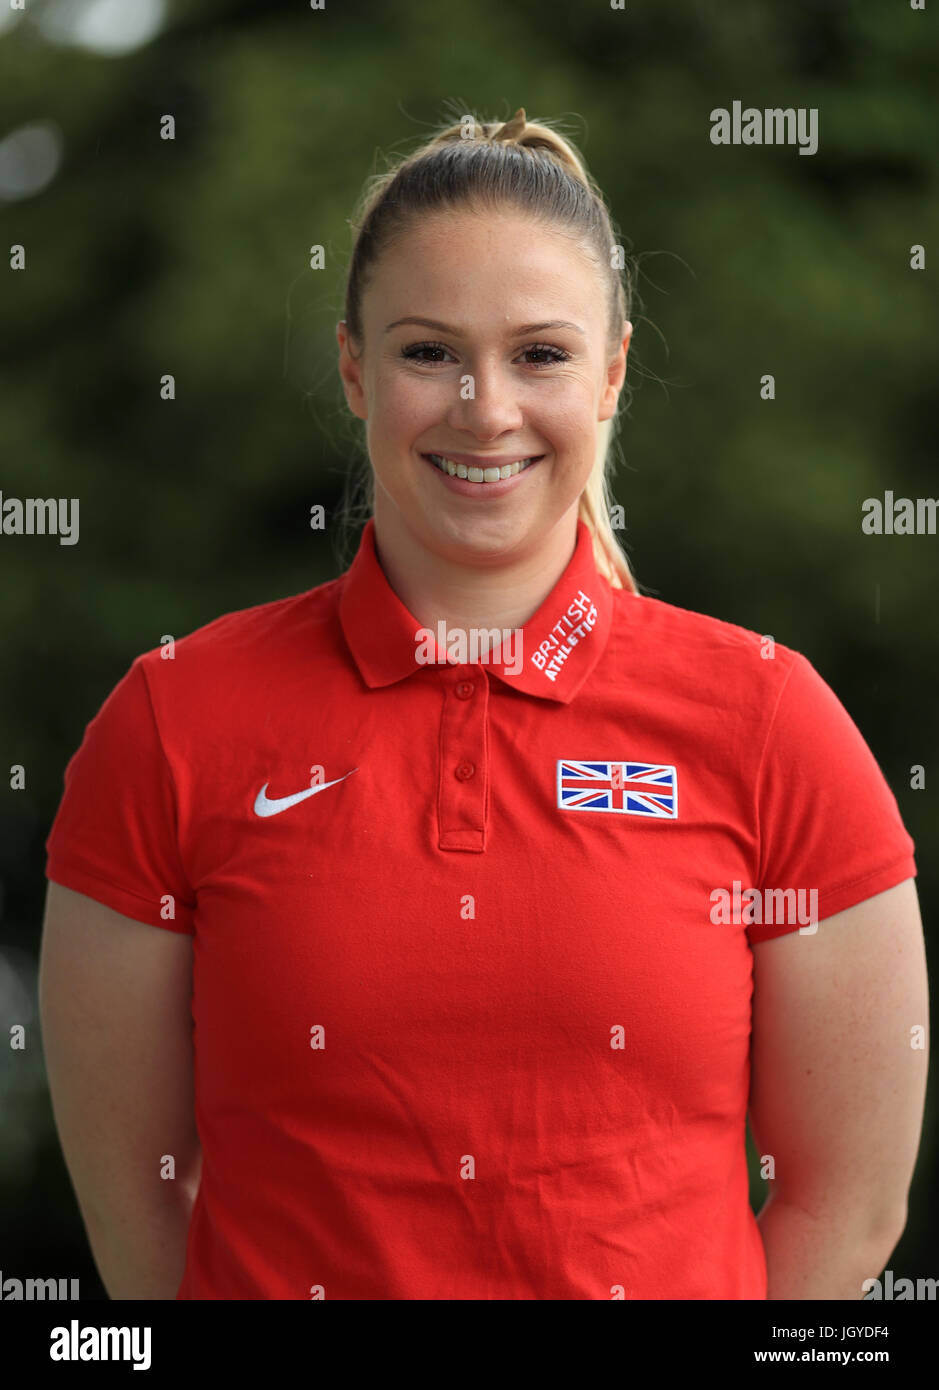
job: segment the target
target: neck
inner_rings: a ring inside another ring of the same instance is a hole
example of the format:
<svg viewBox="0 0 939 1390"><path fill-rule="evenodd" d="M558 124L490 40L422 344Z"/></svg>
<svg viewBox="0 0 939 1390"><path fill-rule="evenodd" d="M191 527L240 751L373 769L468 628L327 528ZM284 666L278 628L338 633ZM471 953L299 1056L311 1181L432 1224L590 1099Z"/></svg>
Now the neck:
<svg viewBox="0 0 939 1390"><path fill-rule="evenodd" d="M513 630L522 628L550 594L574 555L577 537L577 508L564 516L536 550L501 565L471 565L455 563L424 548L401 524L398 514L375 508L375 544L379 562L392 590L420 625L437 633L437 624L442 620L448 630Z"/></svg>

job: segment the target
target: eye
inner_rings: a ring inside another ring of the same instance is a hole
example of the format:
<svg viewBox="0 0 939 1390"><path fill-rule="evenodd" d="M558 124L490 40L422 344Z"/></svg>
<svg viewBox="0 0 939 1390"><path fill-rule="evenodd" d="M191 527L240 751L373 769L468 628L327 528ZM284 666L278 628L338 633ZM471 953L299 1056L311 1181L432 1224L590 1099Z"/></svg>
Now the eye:
<svg viewBox="0 0 939 1390"><path fill-rule="evenodd" d="M444 353L448 350L440 343L427 342L409 345L402 349L402 356L406 359L425 363L432 366L434 363L419 355L426 352Z"/></svg>
<svg viewBox="0 0 939 1390"><path fill-rule="evenodd" d="M542 367L569 360L571 355L568 351L548 345L541 344L524 349L525 353L544 354L550 354L549 361L529 364L536 367Z"/></svg>
<svg viewBox="0 0 939 1390"><path fill-rule="evenodd" d="M404 359L411 360L429 365L437 365L441 358L432 359L424 354L443 354L448 352L444 345L436 342L425 342L404 346L401 354ZM547 356L547 361L529 361L528 365L540 369L569 360L571 354L565 350L547 344L536 344L523 349L523 354Z"/></svg>

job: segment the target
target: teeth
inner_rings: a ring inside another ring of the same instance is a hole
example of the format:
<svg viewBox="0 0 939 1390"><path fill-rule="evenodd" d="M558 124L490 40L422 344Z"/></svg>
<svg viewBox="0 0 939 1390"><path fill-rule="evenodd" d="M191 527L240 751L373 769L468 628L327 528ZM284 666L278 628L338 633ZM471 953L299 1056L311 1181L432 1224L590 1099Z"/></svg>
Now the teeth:
<svg viewBox="0 0 939 1390"><path fill-rule="evenodd" d="M493 467L484 469L457 463L442 456L432 454L428 456L440 470L475 483L488 483L510 478L527 468L531 462L530 458L516 461L500 468Z"/></svg>

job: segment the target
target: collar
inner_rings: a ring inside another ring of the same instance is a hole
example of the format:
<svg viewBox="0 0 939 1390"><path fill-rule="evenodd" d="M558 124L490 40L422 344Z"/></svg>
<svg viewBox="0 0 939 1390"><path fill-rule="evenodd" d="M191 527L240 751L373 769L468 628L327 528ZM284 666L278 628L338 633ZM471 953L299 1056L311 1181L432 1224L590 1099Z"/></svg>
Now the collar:
<svg viewBox="0 0 939 1390"><path fill-rule="evenodd" d="M375 550L374 519L369 517L352 564L343 576L339 604L339 619L352 656L365 683L371 688L384 687L412 675L425 664L481 665L511 687L526 694L566 704L571 701L596 666L609 634L613 603L612 588L595 567L591 531L579 517L575 552L555 587L519 633L510 634L503 649L490 653L499 660L482 659L473 649L473 633L447 632L442 621L435 632L422 628L389 585Z"/></svg>

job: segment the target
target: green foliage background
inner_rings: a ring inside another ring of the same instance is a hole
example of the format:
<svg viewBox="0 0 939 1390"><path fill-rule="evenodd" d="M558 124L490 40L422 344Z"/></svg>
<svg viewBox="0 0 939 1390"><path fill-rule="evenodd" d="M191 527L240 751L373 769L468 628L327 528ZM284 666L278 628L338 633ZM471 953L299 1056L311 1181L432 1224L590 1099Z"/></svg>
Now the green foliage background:
<svg viewBox="0 0 939 1390"><path fill-rule="evenodd" d="M59 125L63 166L44 192L3 208L4 246L25 245L28 270L4 274L0 373L0 488L7 496L80 496L81 543L0 535L0 766L26 765L27 790L0 792L0 995L4 1026L30 1020L29 1051L0 1057L0 1265L6 1274L81 1276L83 1297L102 1296L52 1126L36 1019L35 972L44 890L44 840L61 793L63 768L101 702L139 652L238 608L305 590L340 571L357 539L307 529L313 502L333 516L362 437L339 392L335 342L353 207L366 175L428 134L451 101L486 118L565 118L642 268L616 494L626 509L628 547L643 588L675 604L720 616L804 651L839 694L878 757L916 842L927 942L936 940L936 537L863 536L860 503L869 496L927 497L936 490L934 403L939 347L931 272L910 270L910 248L936 229L935 15L904 4L790 3L630 5L524 0L444 7L424 0L326 5L196 0L170 6L163 33L130 56L111 59L43 40L34 22L47 3L0 33L0 138L34 119ZM745 105L819 108L819 149L711 146L709 111L738 99ZM936 1154L933 1088L907 1228L890 1267L911 1277L936 1275L936 1203L928 1178ZM309 270L309 247L326 246L326 271ZM159 400L162 374L176 376L177 400ZM927 790L910 790L911 765L927 767ZM176 141L158 138L163 113L176 116ZM776 401L759 399L763 373L776 377ZM752 1168L755 1208L766 1191Z"/></svg>

